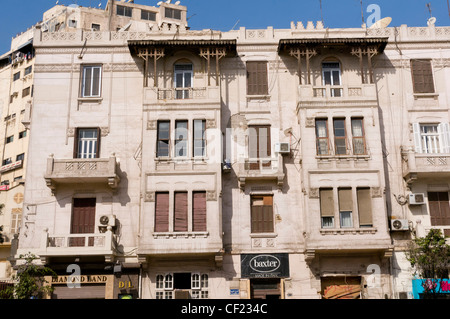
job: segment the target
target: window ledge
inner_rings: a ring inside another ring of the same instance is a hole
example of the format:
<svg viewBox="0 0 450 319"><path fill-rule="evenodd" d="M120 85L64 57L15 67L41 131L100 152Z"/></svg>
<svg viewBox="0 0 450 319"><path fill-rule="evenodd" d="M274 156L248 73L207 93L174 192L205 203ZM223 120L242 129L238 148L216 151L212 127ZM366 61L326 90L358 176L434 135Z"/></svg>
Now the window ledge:
<svg viewBox="0 0 450 319"><path fill-rule="evenodd" d="M252 238L274 238L278 236L278 234L276 233L251 233L250 236Z"/></svg>
<svg viewBox="0 0 450 319"><path fill-rule="evenodd" d="M320 229L320 234L323 235L347 235L354 234L352 235L361 234L375 234L377 231L377 229L373 227L368 227L366 228L324 228Z"/></svg>
<svg viewBox="0 0 450 319"><path fill-rule="evenodd" d="M416 100L422 98L432 98L437 99L439 97L439 93L413 93L414 99Z"/></svg>
<svg viewBox="0 0 450 319"><path fill-rule="evenodd" d="M270 95L248 95L246 96L248 100L265 100L269 101L271 97Z"/></svg>
<svg viewBox="0 0 450 319"><path fill-rule="evenodd" d="M362 155L316 155L316 159L319 160L325 160L323 161L332 160L356 160L360 159L369 160L371 155L365 154Z"/></svg>
<svg viewBox="0 0 450 319"><path fill-rule="evenodd" d="M79 103L98 103L100 104L103 100L103 98L101 97L79 97L78 100Z"/></svg>
<svg viewBox="0 0 450 319"><path fill-rule="evenodd" d="M209 236L209 232L155 232L152 234L155 239L176 239L181 238L179 239L188 238L206 238Z"/></svg>

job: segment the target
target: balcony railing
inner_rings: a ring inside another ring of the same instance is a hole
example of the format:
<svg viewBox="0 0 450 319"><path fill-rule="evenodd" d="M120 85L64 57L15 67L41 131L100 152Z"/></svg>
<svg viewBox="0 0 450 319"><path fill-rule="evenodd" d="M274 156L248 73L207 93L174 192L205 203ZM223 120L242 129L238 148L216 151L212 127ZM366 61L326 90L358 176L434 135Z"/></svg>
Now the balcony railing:
<svg viewBox="0 0 450 319"><path fill-rule="evenodd" d="M103 183L108 185L113 189L117 188L120 179L117 173L117 164L116 159L113 155L109 158L81 159L54 159L52 156L48 158L47 165L47 171L45 177L47 184L50 188L55 189L57 184L80 183Z"/></svg>
<svg viewBox="0 0 450 319"><path fill-rule="evenodd" d="M374 84L361 84L359 85L348 85L336 86L326 85L322 86L308 85L299 85L299 97L301 101L310 100L314 101L319 100L332 100L339 101L340 99L351 100L376 100L376 89Z"/></svg>
<svg viewBox="0 0 450 319"><path fill-rule="evenodd" d="M197 101L200 103L210 103L211 101L219 103L220 101L220 91L219 87L208 86L210 87L201 87L179 88L145 88L145 93L144 95L145 103L148 104L166 102L188 103L193 101Z"/></svg>
<svg viewBox="0 0 450 319"><path fill-rule="evenodd" d="M253 180L268 180L272 179L276 180L279 187L282 187L284 178L283 163L283 156L279 153L277 157L265 158L247 158L243 160L239 163L239 168L238 175L240 183L242 189L245 185L246 181Z"/></svg>
<svg viewBox="0 0 450 319"><path fill-rule="evenodd" d="M445 178L450 177L450 154L442 153L417 153L412 149L402 149L403 165L403 176L408 183L419 178Z"/></svg>
<svg viewBox="0 0 450 319"><path fill-rule="evenodd" d="M109 258L114 255L114 236L112 231L108 229L105 233L87 234L49 234L46 228L42 236L40 256L44 258L54 256L58 256L62 257L66 256L103 255Z"/></svg>

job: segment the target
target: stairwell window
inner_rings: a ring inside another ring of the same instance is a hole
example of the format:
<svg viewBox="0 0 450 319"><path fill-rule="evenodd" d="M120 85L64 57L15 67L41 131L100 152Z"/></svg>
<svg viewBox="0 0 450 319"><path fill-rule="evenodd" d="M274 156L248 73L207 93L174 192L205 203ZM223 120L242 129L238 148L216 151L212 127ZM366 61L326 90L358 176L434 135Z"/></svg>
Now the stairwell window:
<svg viewBox="0 0 450 319"><path fill-rule="evenodd" d="M95 66L82 66L82 81L81 96L85 98L101 97L102 72L102 66L97 65Z"/></svg>
<svg viewBox="0 0 450 319"><path fill-rule="evenodd" d="M426 153L431 154L446 153L450 153L450 127L449 123L414 123L413 126L415 149L416 153Z"/></svg>

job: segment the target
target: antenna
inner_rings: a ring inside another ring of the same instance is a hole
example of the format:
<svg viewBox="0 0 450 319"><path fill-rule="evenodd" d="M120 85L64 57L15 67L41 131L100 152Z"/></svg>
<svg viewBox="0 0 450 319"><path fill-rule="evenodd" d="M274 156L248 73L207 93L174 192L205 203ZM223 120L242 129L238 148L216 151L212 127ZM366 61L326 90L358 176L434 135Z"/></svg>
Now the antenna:
<svg viewBox="0 0 450 319"><path fill-rule="evenodd" d="M361 8L362 23L363 24L365 24L364 13L363 4L363 0L360 0Z"/></svg>
<svg viewBox="0 0 450 319"><path fill-rule="evenodd" d="M427 3L426 5L428 9L430 14L430 19L432 16L432 14L431 3Z"/></svg>
<svg viewBox="0 0 450 319"><path fill-rule="evenodd" d="M324 24L323 11L322 4L322 0L319 0L320 6L321 18L322 24Z"/></svg>

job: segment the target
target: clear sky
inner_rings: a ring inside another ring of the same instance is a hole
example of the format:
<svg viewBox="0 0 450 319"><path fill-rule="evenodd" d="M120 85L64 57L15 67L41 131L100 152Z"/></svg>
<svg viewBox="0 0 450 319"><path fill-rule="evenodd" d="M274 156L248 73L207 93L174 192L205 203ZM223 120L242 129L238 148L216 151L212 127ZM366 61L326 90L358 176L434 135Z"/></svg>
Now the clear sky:
<svg viewBox="0 0 450 319"><path fill-rule="evenodd" d="M181 0L181 4L188 7L189 26L194 30L209 29L227 31L238 27L255 28L265 28L269 26L276 28L290 28L290 21L302 21L305 26L308 21L319 21L323 18L326 27L334 28L345 27L360 27L362 23L361 8L361 0L322 0L322 12L320 8L320 0ZM398 26L405 24L412 26L426 26L430 13L427 7L427 3L431 3L432 15L437 18L436 26L450 26L450 19L448 5L448 0L362 0L364 17L367 22L374 11L367 12L369 5L374 4L379 5L381 17L393 17L392 26ZM42 20L42 13L56 4L56 0L2 0L2 9L0 15L0 55L9 51L11 38ZM84 6L96 7L100 4L103 9L108 0L59 0L60 4L68 5L74 3ZM155 6L159 0L135 0L135 3Z"/></svg>

